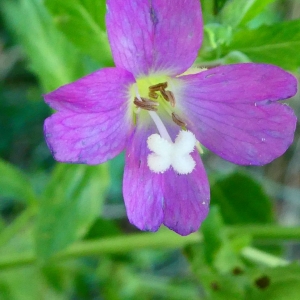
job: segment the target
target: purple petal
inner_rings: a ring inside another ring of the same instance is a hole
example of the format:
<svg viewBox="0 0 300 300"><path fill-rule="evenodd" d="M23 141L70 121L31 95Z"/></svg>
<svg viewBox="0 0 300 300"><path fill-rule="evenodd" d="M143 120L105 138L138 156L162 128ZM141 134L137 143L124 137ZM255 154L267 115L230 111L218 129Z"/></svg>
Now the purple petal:
<svg viewBox="0 0 300 300"><path fill-rule="evenodd" d="M123 70L111 69L103 69L79 80L75 82L64 86L45 96L46 102L59 111L45 120L44 130L47 143L53 154L56 160L63 162L94 164L99 164L115 156L124 150L133 127L128 109L129 103L129 87L133 82L133 78L131 74Z"/></svg>
<svg viewBox="0 0 300 300"><path fill-rule="evenodd" d="M44 95L45 102L55 110L64 111L68 111L76 113L94 113L107 111L118 108L126 102L129 97L129 88L131 84L135 83L135 79L131 73L125 70L117 68L103 68L84 77L72 83L65 85L50 93Z"/></svg>
<svg viewBox="0 0 300 300"><path fill-rule="evenodd" d="M179 77L185 80L189 84L188 89L192 89L188 93L192 95L195 101L203 101L227 103L253 103L261 101L276 101L285 99L291 97L297 93L297 81L295 77L289 73L276 66L265 64L245 63L243 64L236 64L221 66L204 71L194 75L190 75Z"/></svg>
<svg viewBox="0 0 300 300"><path fill-rule="evenodd" d="M161 188L161 175L156 175L150 171L147 165L147 157L149 153L146 141L148 137L155 132L153 128L137 128L129 143L125 153L126 157L123 184L123 194L128 217L129 221L137 227L142 230L157 231L163 220L163 198Z"/></svg>
<svg viewBox="0 0 300 300"><path fill-rule="evenodd" d="M147 138L152 134L157 132L152 126L148 128L138 128L133 137L126 152L126 162L124 175L123 192L128 217L130 222L142 230L156 231L162 223L179 234L186 235L197 230L208 213L209 197L209 186L206 174L198 153L193 153L193 156L197 163L196 167L191 174L185 175L178 175L171 169L162 174L155 174L147 167L147 157L149 153L146 142Z"/></svg>
<svg viewBox="0 0 300 300"><path fill-rule="evenodd" d="M106 19L107 30L110 43L116 66L121 67L131 72L136 76L142 76L157 72L163 72L169 75L176 75L181 73L190 67L196 58L202 41L202 32L203 28L200 1L196 0L183 1L181 0L142 0L138 1L134 0L108 0L107 5L108 9Z"/></svg>
<svg viewBox="0 0 300 300"><path fill-rule="evenodd" d="M193 157L196 162L196 166L192 173L185 175L176 174L173 170L169 170L164 173L163 196L164 194L164 219L163 224L181 235L187 235L198 230L201 224L208 214L210 197L210 193L209 184L205 170L199 155L198 153L193 153Z"/></svg>
<svg viewBox="0 0 300 300"><path fill-rule="evenodd" d="M272 102L293 96L297 90L297 81L292 75L275 66L260 64L240 64L219 67L198 74L180 77L186 82L180 97L179 106L185 113L188 125L195 134L200 143L223 158L237 164L248 165L262 165L268 163L284 153L293 140L296 123L296 118L292 109L286 105Z"/></svg>

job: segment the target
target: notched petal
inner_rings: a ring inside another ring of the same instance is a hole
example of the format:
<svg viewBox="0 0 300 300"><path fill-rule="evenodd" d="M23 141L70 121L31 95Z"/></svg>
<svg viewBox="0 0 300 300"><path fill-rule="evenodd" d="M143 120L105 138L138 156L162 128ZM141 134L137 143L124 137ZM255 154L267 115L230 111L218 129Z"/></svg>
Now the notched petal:
<svg viewBox="0 0 300 300"><path fill-rule="evenodd" d="M183 72L191 66L196 58L202 41L202 36L203 28L200 1L196 0L185 1L179 0L159 0L143 1L129 0L125 1L121 0L108 0L107 3L109 9L106 17L106 21L108 36L116 66L123 68L133 73L136 77L146 75L157 72L161 73L163 72L169 75L177 75Z"/></svg>
<svg viewBox="0 0 300 300"><path fill-rule="evenodd" d="M124 175L123 188L124 199L129 220L133 224L142 230L156 231L163 224L181 235L187 235L197 230L207 215L209 207L210 193L208 180L202 163L198 154L194 151L191 155L196 164L192 173L185 175L179 175L172 169L167 170L162 174L158 174L151 171L147 165L147 158L150 152L146 144L146 139L155 132L155 128L151 126L147 128L138 127L131 139L126 154L126 159ZM176 127L173 128L173 138L175 138Z"/></svg>
<svg viewBox="0 0 300 300"><path fill-rule="evenodd" d="M180 175L171 170L164 173L164 182L162 187L164 198L164 219L163 221L164 225L181 235L187 235L198 230L201 224L208 214L210 198L209 182L203 165L198 153L192 153L193 160L196 162L196 166L192 172L192 173L184 175Z"/></svg>
<svg viewBox="0 0 300 300"><path fill-rule="evenodd" d="M132 130L132 126L118 111L112 111L106 114L76 114L68 112L60 112L56 113L45 120L44 127L46 142L54 157L57 161L70 163L99 164L104 162L112 158L124 150L130 134Z"/></svg>
<svg viewBox="0 0 300 300"><path fill-rule="evenodd" d="M149 169L147 162L147 158L150 152L147 146L147 138L156 131L154 127L142 128L138 126L129 143L125 155L125 165L123 183L123 192L124 200L129 221L138 228L142 230L157 231L162 224L163 216L163 198L161 190L161 178L162 174L156 174Z"/></svg>
<svg viewBox="0 0 300 300"><path fill-rule="evenodd" d="M44 95L45 102L55 110L64 111L68 111L76 113L96 113L109 111L123 105L129 101L129 94L130 86L135 83L135 79L131 73L125 70L116 68L104 68L88 75L76 81L60 87L54 91Z"/></svg>
<svg viewBox="0 0 300 300"><path fill-rule="evenodd" d="M45 137L48 145L56 160L63 162L75 163L98 164L106 161L123 151L133 128L130 112L129 93L130 87L135 81L131 73L121 69L113 68L107 68L93 73L74 82L61 87L45 96L45 101L58 112L46 119L44 126Z"/></svg>
<svg viewBox="0 0 300 300"><path fill-rule="evenodd" d="M223 158L237 164L246 165L262 165L270 162L284 153L292 142L297 120L293 110L286 105L276 102L292 96L297 92L297 82L294 76L275 66L262 64L240 64L218 67L195 75L181 76L186 85L180 97L186 101L183 106L183 100L178 104L188 121L187 127L193 131L200 143Z"/></svg>

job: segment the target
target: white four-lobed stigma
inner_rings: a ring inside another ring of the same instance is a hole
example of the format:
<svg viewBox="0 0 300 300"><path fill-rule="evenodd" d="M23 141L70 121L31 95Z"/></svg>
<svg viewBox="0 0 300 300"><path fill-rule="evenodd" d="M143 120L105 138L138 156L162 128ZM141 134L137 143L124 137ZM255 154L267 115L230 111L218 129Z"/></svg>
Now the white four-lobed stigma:
<svg viewBox="0 0 300 300"><path fill-rule="evenodd" d="M188 174L192 172L196 164L194 160L190 154L194 149L197 141L193 132L181 130L176 138L174 143L170 142L163 138L158 134L152 134L147 140L148 149L152 151L148 156L148 165L149 169L155 173L163 173L167 170L172 166L175 171L180 174Z"/></svg>

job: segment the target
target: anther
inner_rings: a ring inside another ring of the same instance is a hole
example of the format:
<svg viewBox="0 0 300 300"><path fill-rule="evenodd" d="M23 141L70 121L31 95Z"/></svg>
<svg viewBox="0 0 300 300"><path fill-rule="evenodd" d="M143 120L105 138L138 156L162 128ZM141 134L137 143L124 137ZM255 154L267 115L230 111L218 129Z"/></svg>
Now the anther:
<svg viewBox="0 0 300 300"><path fill-rule="evenodd" d="M166 101L170 102L170 105L173 107L175 107L175 99L174 94L170 91L166 90L162 90L160 91L162 96Z"/></svg>
<svg viewBox="0 0 300 300"><path fill-rule="evenodd" d="M170 91L165 91L165 93L167 96L172 107L175 107L175 99L174 94Z"/></svg>
<svg viewBox="0 0 300 300"><path fill-rule="evenodd" d="M159 97L157 93L153 91L150 91L148 95L150 98L154 99L158 99L158 97Z"/></svg>
<svg viewBox="0 0 300 300"><path fill-rule="evenodd" d="M134 102L135 105L140 108L150 111L157 111L157 107L159 104L157 102L153 101L150 100L142 97L140 101L137 97L135 97Z"/></svg>
<svg viewBox="0 0 300 300"><path fill-rule="evenodd" d="M172 119L175 123L181 127L186 127L187 124L176 114L173 112L172 115Z"/></svg>
<svg viewBox="0 0 300 300"><path fill-rule="evenodd" d="M149 87L150 92L160 91L166 89L168 85L168 83L166 82L162 83L160 83L150 86Z"/></svg>
<svg viewBox="0 0 300 300"><path fill-rule="evenodd" d="M151 105L157 106L160 104L158 102L154 101L151 100L147 98L141 97L142 102L147 103Z"/></svg>
<svg viewBox="0 0 300 300"><path fill-rule="evenodd" d="M169 102L169 98L166 92L168 92L164 90L160 90L160 92L164 99Z"/></svg>

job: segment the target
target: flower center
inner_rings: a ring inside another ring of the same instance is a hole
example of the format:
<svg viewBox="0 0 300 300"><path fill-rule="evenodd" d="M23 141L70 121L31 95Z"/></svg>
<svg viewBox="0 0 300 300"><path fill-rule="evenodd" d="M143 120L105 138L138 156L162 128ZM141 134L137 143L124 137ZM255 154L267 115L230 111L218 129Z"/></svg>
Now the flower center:
<svg viewBox="0 0 300 300"><path fill-rule="evenodd" d="M172 82L169 77L165 76L154 76L150 77L145 77L137 79L137 81L132 91L133 98L133 102L137 109L136 112L140 112L140 110L153 111L158 113L163 117L170 116L174 123L175 123L182 128L186 128L186 124L182 118L174 111L176 104L176 98L172 90ZM151 117L154 114L150 113Z"/></svg>
<svg viewBox="0 0 300 300"><path fill-rule="evenodd" d="M148 156L147 160L149 169L156 173L163 173L171 167L179 174L188 174L192 172L196 164L191 155L190 154L194 149L197 141L193 133L182 129L173 143L171 138L166 128L159 115L163 117L170 116L175 123L183 129L186 129L186 124L174 111L176 104L176 97L172 91L171 92L172 84L170 78L163 76L159 76L157 77L148 77L137 79L137 83L133 87L132 93L133 97L133 102L136 107L136 113L148 112L151 118L157 127L159 134L152 134L147 140L147 144L150 151L153 151Z"/></svg>
<svg viewBox="0 0 300 300"><path fill-rule="evenodd" d="M160 105L160 113L165 114L165 113L170 114L172 113L170 106L175 108L175 99L174 95L170 90L168 86L169 85L167 76L159 76L155 77L146 77L138 79L136 84L139 95L135 95L134 104L139 108L151 111L157 111Z"/></svg>

